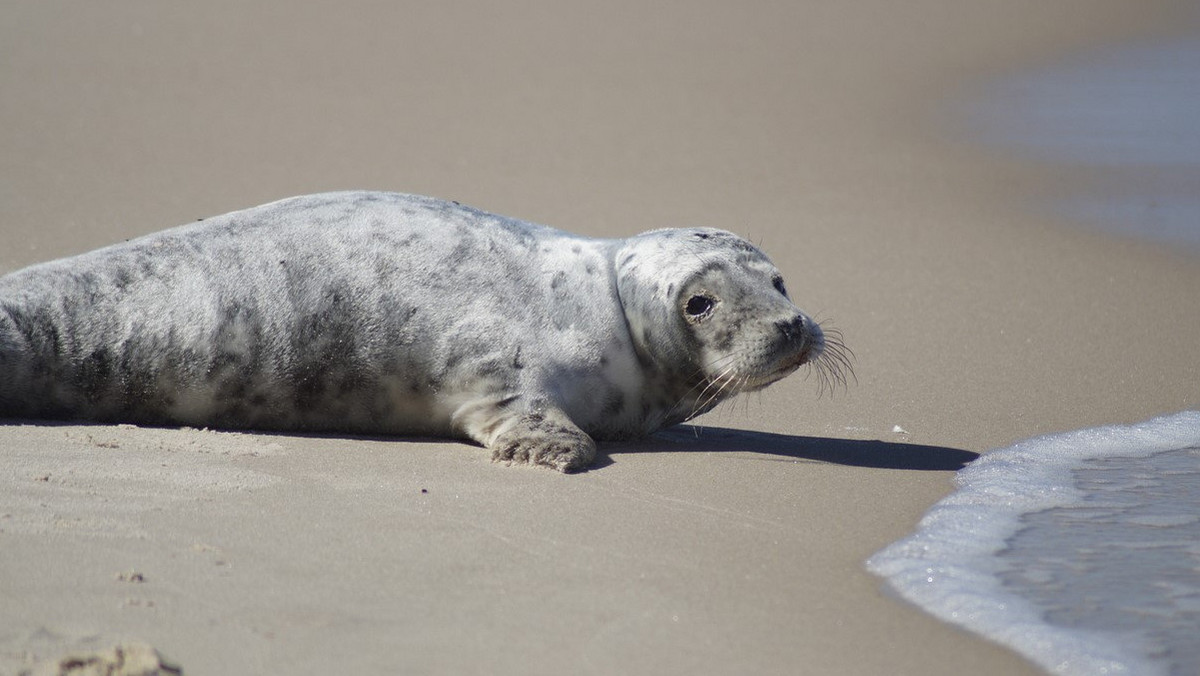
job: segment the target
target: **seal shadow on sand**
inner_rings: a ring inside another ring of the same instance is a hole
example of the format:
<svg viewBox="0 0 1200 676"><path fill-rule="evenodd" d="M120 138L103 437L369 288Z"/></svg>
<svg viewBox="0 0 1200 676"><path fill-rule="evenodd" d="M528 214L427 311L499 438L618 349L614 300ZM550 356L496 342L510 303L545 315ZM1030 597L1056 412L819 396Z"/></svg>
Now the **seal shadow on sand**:
<svg viewBox="0 0 1200 676"><path fill-rule="evenodd" d="M641 441L600 443L596 460L590 469L595 470L613 463L609 453L662 452L750 453L764 454L762 461L819 462L870 468L930 471L956 471L979 457L979 453L948 447L882 441L800 436L726 428L689 425L677 425Z"/></svg>
<svg viewBox="0 0 1200 676"><path fill-rule="evenodd" d="M645 439L626 441L599 442L596 457L591 466L581 471L594 471L614 464L611 454L664 452L753 453L765 456L755 460L781 462L819 462L870 468L928 471L957 471L978 457L979 453L947 447L882 441L800 436L738 429L683 424L660 431ZM413 436L395 436L243 430L215 430L258 436L284 438L289 437L357 440L386 443L418 443L478 445L466 440ZM102 427L106 424L82 421L34 420L0 418L0 426L25 425L48 427L65 427L69 426ZM148 429L190 429L180 427L138 426Z"/></svg>
<svg viewBox="0 0 1200 676"><path fill-rule="evenodd" d="M979 453L947 447L882 441L800 436L726 428L681 424L655 433L647 438L624 441L601 441L597 443L597 454L590 466L577 470L573 474L599 470L615 464L612 454L701 452L710 453L756 453L764 456L754 460L778 462L819 462L869 468L929 471L957 471L979 457ZM389 443L461 444L477 448L483 448L470 440L438 437L365 435L293 432L265 432L275 436L354 440Z"/></svg>

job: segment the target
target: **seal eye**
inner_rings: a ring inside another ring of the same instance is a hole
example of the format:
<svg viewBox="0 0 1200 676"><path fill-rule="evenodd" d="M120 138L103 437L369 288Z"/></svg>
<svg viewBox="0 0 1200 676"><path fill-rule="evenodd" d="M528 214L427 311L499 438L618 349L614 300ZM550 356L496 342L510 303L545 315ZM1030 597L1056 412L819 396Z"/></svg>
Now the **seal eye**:
<svg viewBox="0 0 1200 676"><path fill-rule="evenodd" d="M691 296L684 309L688 316L695 319L701 318L709 314L715 306L715 302L713 298L702 295Z"/></svg>
<svg viewBox="0 0 1200 676"><path fill-rule="evenodd" d="M783 279L777 276L772 279L774 288L782 295L786 297L788 296L786 289Z"/></svg>

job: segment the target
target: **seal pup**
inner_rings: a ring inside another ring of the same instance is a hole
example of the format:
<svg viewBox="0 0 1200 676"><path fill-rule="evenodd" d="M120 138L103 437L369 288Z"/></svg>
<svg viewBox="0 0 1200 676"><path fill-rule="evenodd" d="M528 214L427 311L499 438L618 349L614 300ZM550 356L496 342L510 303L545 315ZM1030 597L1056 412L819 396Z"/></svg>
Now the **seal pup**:
<svg viewBox="0 0 1200 676"><path fill-rule="evenodd" d="M343 192L295 197L160 232L85 254L29 267L0 278L0 415L240 429L466 437L486 446L497 461L545 465L567 472L585 467L595 457L594 439L632 439L699 415L735 393L761 389L810 362L824 378L840 378L846 364L843 349L790 301L779 272L757 247L729 232L705 228L656 230L625 239L591 239L431 198L391 193Z"/></svg>

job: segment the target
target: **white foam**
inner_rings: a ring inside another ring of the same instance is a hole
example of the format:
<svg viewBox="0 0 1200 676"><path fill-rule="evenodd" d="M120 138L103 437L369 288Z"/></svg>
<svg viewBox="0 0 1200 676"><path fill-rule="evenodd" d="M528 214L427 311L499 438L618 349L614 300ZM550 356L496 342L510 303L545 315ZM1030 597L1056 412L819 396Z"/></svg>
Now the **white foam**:
<svg viewBox="0 0 1200 676"><path fill-rule="evenodd" d="M1014 649L1054 674L1165 674L1168 666L1147 657L1138 637L1127 634L1070 629L1046 623L1042 610L1004 587L999 576L1005 564L996 556L1019 528L1022 515L1077 503L1083 498L1073 484L1073 472L1085 460L1107 457L1143 457L1166 451L1200 446L1200 411L1164 417L1131 426L1110 426L1036 438L985 454L957 474L958 490L934 506L923 518L914 534L888 547L866 561L868 569L885 578L899 595L938 617Z"/></svg>

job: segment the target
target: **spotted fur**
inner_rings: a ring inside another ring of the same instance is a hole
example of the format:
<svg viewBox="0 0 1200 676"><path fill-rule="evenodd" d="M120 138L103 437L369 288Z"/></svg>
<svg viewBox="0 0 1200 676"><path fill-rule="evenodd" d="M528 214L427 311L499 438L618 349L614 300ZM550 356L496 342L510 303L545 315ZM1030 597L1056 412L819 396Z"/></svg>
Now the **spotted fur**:
<svg viewBox="0 0 1200 676"><path fill-rule="evenodd" d="M336 431L397 435L428 434L472 438L491 449L496 460L548 465L567 472L587 465L595 454L592 440L637 437L692 417L739 391L761 388L822 353L823 332L772 285L779 273L756 247L731 233L708 229L658 230L623 240L591 239L429 198L389 193L345 192L296 197L165 231L79 256L37 265L0 278L0 415L272 430ZM712 298L715 306L708 317L689 317L686 302L696 294Z"/></svg>

